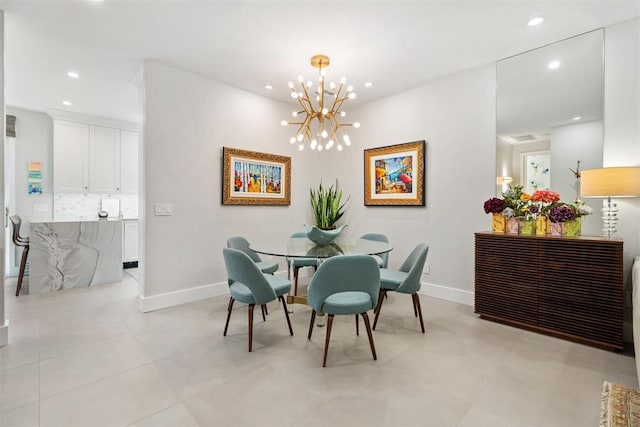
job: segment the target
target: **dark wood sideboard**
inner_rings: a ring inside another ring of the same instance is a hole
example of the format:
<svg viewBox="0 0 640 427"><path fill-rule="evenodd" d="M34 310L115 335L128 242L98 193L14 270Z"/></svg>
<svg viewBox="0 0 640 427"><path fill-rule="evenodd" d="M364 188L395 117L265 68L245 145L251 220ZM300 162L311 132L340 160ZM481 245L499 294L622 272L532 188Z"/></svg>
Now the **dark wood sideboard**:
<svg viewBox="0 0 640 427"><path fill-rule="evenodd" d="M621 350L623 346L623 241L592 236L569 237L543 237L480 232L475 234L475 312L483 318L508 324L611 350Z"/></svg>

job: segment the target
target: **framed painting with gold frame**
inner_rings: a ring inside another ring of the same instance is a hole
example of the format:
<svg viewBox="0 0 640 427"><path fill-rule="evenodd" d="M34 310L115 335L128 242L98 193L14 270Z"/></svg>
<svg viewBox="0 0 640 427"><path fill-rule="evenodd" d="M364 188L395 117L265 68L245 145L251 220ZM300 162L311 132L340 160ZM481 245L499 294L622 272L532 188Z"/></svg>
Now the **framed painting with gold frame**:
<svg viewBox="0 0 640 427"><path fill-rule="evenodd" d="M365 206L425 206L425 150L426 142L418 141L364 150L364 196Z"/></svg>
<svg viewBox="0 0 640 427"><path fill-rule="evenodd" d="M222 205L290 205L291 158L284 156L225 147L223 147L223 178Z"/></svg>

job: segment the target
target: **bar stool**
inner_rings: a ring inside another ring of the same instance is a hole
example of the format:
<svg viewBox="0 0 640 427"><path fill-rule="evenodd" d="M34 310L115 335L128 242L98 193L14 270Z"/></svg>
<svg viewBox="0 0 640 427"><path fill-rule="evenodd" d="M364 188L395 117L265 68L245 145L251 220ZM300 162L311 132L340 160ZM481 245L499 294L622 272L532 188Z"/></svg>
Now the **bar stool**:
<svg viewBox="0 0 640 427"><path fill-rule="evenodd" d="M24 247L22 254L17 285L16 290L16 297L19 295L22 285L29 249L29 237L24 237L20 236L21 219L18 215L14 215L9 218L12 224L13 233L12 236L13 243L18 247Z"/></svg>

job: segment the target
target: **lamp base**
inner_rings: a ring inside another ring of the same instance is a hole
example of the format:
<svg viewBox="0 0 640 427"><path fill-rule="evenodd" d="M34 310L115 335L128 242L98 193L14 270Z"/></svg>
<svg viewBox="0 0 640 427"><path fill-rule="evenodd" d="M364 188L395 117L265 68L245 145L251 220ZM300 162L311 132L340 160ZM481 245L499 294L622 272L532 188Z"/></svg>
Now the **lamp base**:
<svg viewBox="0 0 640 427"><path fill-rule="evenodd" d="M617 204L611 202L611 198L609 197L603 202L602 215L602 235L606 237L612 237L617 233L618 211Z"/></svg>

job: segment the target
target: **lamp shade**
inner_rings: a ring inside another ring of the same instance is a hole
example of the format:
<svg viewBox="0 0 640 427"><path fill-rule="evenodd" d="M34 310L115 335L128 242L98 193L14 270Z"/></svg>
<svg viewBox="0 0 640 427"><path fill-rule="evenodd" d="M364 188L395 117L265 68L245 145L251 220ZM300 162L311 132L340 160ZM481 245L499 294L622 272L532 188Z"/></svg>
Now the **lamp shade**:
<svg viewBox="0 0 640 427"><path fill-rule="evenodd" d="M593 197L633 197L640 196L640 167L610 167L606 168L590 169L581 171L580 182L581 196L586 198Z"/></svg>

